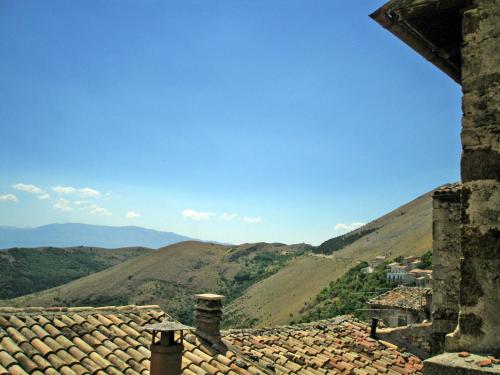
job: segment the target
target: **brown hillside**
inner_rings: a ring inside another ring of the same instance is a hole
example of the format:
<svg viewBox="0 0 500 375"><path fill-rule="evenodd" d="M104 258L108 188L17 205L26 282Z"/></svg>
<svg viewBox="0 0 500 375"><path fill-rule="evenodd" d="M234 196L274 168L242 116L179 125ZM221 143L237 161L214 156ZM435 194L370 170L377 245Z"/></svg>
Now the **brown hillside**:
<svg viewBox="0 0 500 375"><path fill-rule="evenodd" d="M192 318L193 294L205 292L233 294L243 291L248 284L245 279L240 289L235 290L232 281L239 271L256 268L255 260L261 254L274 254L280 262L270 268L277 267L293 256L279 256L285 247L291 251L300 251L305 245L288 246L281 244L269 244L263 243L234 246L188 241L169 246L144 256L117 265L102 272L96 273L56 288L10 300L2 303L20 306L37 306L66 305L71 306L133 304L159 304L166 310L188 323Z"/></svg>
<svg viewBox="0 0 500 375"><path fill-rule="evenodd" d="M25 306L72 305L159 304L167 311L187 323L191 322L193 307L193 293L211 292L227 294L225 324L231 326L283 324L299 318L300 309L323 288L336 279L358 261L370 259L379 254L388 254L392 257L423 253L431 248L431 193L428 193L357 230L376 229L353 243L327 257L305 251L310 247L304 244L292 245L259 243L234 246L188 241L169 246L152 253L117 265L109 269L74 281L56 288L3 302L10 305Z"/></svg>
<svg viewBox="0 0 500 375"><path fill-rule="evenodd" d="M239 326L253 325L261 326L283 324L299 319L300 310L325 287L342 275L357 262L370 259L380 254L387 254L392 258L402 255L422 254L432 248L432 191L422 196L353 232L355 233L373 228L377 229L330 256L307 254L295 259L275 274L251 286L244 295L232 302L226 309L226 316L238 315Z"/></svg>

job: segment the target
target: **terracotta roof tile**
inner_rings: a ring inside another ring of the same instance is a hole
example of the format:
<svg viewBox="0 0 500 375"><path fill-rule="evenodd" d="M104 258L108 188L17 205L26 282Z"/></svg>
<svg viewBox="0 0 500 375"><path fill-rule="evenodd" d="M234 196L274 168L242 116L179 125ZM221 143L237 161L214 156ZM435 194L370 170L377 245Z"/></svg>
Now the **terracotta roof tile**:
<svg viewBox="0 0 500 375"><path fill-rule="evenodd" d="M295 372L316 374L341 372L367 374L391 370L398 372L413 373L420 373L420 359L411 355L404 357L395 349L388 349L380 343L370 338L367 325L348 317L339 317L331 320L288 327L280 327L264 329L234 330L226 332L225 340L244 355L248 356L264 367L272 365L275 373L282 373Z"/></svg>
<svg viewBox="0 0 500 375"><path fill-rule="evenodd" d="M403 309L414 310L418 311L419 310L426 306L426 296L432 293L432 289L428 288L413 287L399 286L369 300L368 304L372 306L395 307Z"/></svg>
<svg viewBox="0 0 500 375"><path fill-rule="evenodd" d="M145 325L161 321L168 316L156 306L127 306L123 307L79 308L0 308L0 374L22 374L53 375L114 374L149 375L151 334L141 328ZM227 374L231 375L296 374L315 375L335 373L372 374L380 373L405 374L420 373L422 366L419 358L409 355L404 357L393 347L387 347L369 337L367 325L348 317L308 324L251 330L232 330L223 333L227 350L216 351L193 334L185 335L182 366L184 374Z"/></svg>

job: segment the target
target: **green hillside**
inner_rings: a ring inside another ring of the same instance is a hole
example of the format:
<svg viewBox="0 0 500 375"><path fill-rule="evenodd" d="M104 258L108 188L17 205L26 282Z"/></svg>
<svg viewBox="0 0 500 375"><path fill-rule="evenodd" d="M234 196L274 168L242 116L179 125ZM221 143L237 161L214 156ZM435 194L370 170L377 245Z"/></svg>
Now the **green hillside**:
<svg viewBox="0 0 500 375"><path fill-rule="evenodd" d="M281 269L292 259L301 254L308 245L291 245L258 243L235 246L188 241L166 247L107 269L51 289L9 300L1 301L3 305L26 306L49 306L53 305L76 306L88 306L134 304L158 304L171 314L186 323L191 323L193 318L194 294L206 292L220 293L226 295L226 304L241 296L253 284L267 278Z"/></svg>
<svg viewBox="0 0 500 375"><path fill-rule="evenodd" d="M365 236L377 230L377 228L372 228L368 229L355 232L350 232L346 234L339 236L335 237L324 242L320 245L313 248L313 253L331 254L335 251L340 250L360 239Z"/></svg>
<svg viewBox="0 0 500 375"><path fill-rule="evenodd" d="M315 306L316 296L351 269L360 263L368 261L379 255L386 255L393 259L399 256L421 255L432 249L432 191L431 191L354 231L327 241L313 251L294 258L272 275L250 286L243 295L225 306L225 321L236 327L261 326L270 326L300 321L312 309L304 310L308 306Z"/></svg>
<svg viewBox="0 0 500 375"><path fill-rule="evenodd" d="M317 297L351 269L379 255L386 255L393 259L399 256L421 255L432 249L432 192L429 192L356 230L348 234L326 242L319 251L306 244L290 245L275 243L257 243L234 246L188 241L168 246L153 252L53 288L13 299L0 301L2 305L25 306L88 306L132 304L158 304L166 311L186 323L191 323L193 318L194 294L212 292L226 295L223 326L230 327L264 326L284 324L308 318L308 314L325 315L352 310L352 306L339 305L334 308L322 297ZM353 297L355 310L362 303L361 299Z"/></svg>
<svg viewBox="0 0 500 375"><path fill-rule="evenodd" d="M352 314L357 318L362 320L366 318L364 309L368 300L392 288L386 280L387 269L386 266L391 260L375 268L373 273L365 274L361 270L369 265L363 261L347 271L343 276L332 282L325 288L309 303L300 311L301 315L300 322L309 322L322 319L328 319L339 315ZM428 269L432 268L432 252L428 251L422 255L423 265L419 268ZM395 261L399 261L401 257L395 259Z"/></svg>
<svg viewBox="0 0 500 375"><path fill-rule="evenodd" d="M308 322L322 319L326 319L340 315L349 314L353 314L360 319L365 319L364 309L366 301L386 291L391 287L386 281L386 268L385 264L375 268L374 272L370 274L365 274L360 271L369 264L365 262L361 262L349 270L341 277L330 284L314 297L315 298L300 311L301 315L300 322Z"/></svg>
<svg viewBox="0 0 500 375"><path fill-rule="evenodd" d="M63 248L14 248L0 252L0 299L12 298L54 287L105 269L124 261L144 255L152 251L144 248L105 249L89 247Z"/></svg>

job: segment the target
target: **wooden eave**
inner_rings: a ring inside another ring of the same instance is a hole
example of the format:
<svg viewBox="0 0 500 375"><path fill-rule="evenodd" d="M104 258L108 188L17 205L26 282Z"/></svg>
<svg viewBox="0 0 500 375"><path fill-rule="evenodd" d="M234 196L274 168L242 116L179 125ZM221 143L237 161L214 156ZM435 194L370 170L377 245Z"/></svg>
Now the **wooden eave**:
<svg viewBox="0 0 500 375"><path fill-rule="evenodd" d="M461 29L461 15L464 8L470 6L470 0L391 0L369 16L400 39L458 83L461 83L461 60L460 49L462 40Z"/></svg>

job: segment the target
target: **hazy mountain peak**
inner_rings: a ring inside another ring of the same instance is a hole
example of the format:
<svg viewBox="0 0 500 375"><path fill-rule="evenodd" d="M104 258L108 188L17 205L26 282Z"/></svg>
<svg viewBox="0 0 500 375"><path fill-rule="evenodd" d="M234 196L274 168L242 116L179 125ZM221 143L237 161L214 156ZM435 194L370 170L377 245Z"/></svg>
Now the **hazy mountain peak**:
<svg viewBox="0 0 500 375"><path fill-rule="evenodd" d="M32 228L20 228L4 226L0 226L0 249L16 247L32 247L51 246L55 247L88 246L111 248L138 246L153 248L158 248L183 241L192 239L172 232L167 232L144 228L136 226L119 226L119 227L78 223L55 223Z"/></svg>

